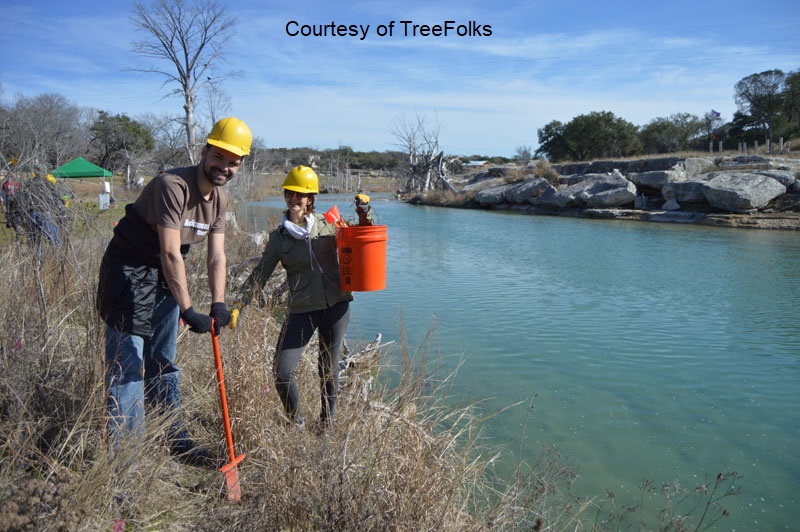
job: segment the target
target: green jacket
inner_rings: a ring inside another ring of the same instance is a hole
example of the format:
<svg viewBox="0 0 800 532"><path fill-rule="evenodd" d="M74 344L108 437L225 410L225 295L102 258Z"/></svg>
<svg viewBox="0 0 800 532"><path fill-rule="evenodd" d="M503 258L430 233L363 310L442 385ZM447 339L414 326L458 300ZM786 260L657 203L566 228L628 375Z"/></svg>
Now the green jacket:
<svg viewBox="0 0 800 532"><path fill-rule="evenodd" d="M255 289L262 289L280 261L286 271L289 294L289 313L302 313L326 309L340 302L354 300L351 292L341 290L340 285L338 256L335 236L336 227L326 221L323 215L314 213L315 221L312 228L310 241L314 259L313 263L307 240L297 239L290 235L282 225L270 233L268 241L259 262L245 281L240 291L239 302L245 305L251 301ZM369 211L369 220L373 219Z"/></svg>

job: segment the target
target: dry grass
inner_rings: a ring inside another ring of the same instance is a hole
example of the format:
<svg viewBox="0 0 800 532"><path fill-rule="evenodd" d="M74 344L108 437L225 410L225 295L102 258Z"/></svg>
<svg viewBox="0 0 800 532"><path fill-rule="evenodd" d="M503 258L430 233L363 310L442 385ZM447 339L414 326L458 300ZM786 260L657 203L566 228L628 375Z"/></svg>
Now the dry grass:
<svg viewBox="0 0 800 532"><path fill-rule="evenodd" d="M320 435L311 429L300 433L286 423L270 375L281 308L264 305L247 307L236 331L225 330L220 337L236 451L247 455L239 470L243 500L237 505L228 502L222 473L185 466L170 458L163 440L164 419L150 417L144 437L110 455L104 438L103 326L93 309L98 265L116 216L77 205L68 219L62 250L45 249L39 259L24 242L0 246L0 275L7 287L0 294L0 318L3 324L0 349L0 530L110 530L117 519L124 521L126 530L595 530L617 528L625 515L610 513L592 501L576 501L569 495L574 473L555 450L542 449L536 464L521 464L513 479L496 479L491 469L499 453L483 440L476 404L454 406L448 390L452 376L430 375L427 369L428 352L411 353L406 341L351 369L340 399L335 427ZM185 414L195 438L224 457L224 442L210 338L182 331L177 347ZM308 348L298 374L307 419L314 419L319 403L314 349ZM196 304L202 309L208 305L202 249L195 249L187 259ZM229 238L230 265L258 253L244 236Z"/></svg>
<svg viewBox="0 0 800 532"><path fill-rule="evenodd" d="M533 169L533 174L537 177L544 179L554 187L558 188L560 176L556 170L551 165L548 161L537 161Z"/></svg>
<svg viewBox="0 0 800 532"><path fill-rule="evenodd" d="M81 530L108 529L120 518L132 529L182 530L387 529L440 530L478 530L509 512L499 500L486 468L491 463L478 448L478 430L468 408L445 409L440 396L408 356L400 374L386 378L382 372L393 373L387 361L378 359L351 372L341 398L336 427L319 436L310 430L300 434L284 422L281 406L272 388L270 366L281 314L268 307L247 307L236 332L226 330L221 338L232 423L238 451L248 454L240 468L243 502L236 506L227 502L222 474L181 465L169 457L162 437L165 420L149 417L146 437L112 456L108 453L104 436L103 328L93 309L97 267L114 222L99 223L95 212L71 215L73 228L80 226L80 240L67 237L62 250L45 249L38 260L24 241L0 248L0 271L9 288L0 295L4 329L1 346L0 409L0 530ZM185 413L196 439L225 455L209 336L184 332L180 333L178 359L181 366ZM313 419L318 395L313 349L309 349L298 375L309 419ZM202 252L190 253L189 268L198 306L205 306ZM258 252L232 237L230 246L242 257ZM379 385L365 397L362 393L369 378Z"/></svg>

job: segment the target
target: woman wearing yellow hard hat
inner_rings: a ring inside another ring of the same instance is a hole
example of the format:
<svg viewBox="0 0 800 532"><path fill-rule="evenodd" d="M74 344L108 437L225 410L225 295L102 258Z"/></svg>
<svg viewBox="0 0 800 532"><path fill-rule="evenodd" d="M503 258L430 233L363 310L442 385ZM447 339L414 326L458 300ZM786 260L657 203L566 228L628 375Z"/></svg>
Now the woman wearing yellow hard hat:
<svg viewBox="0 0 800 532"><path fill-rule="evenodd" d="M320 430L329 427L335 412L338 385L336 369L341 353L350 315L351 292L342 290L340 284L335 225L327 221L324 215L316 213L314 209L315 196L319 191L318 176L311 167L297 165L287 175L282 185L286 207L283 223L271 232L261 259L241 288L238 306L242 307L251 301L254 291L262 288L280 262L286 271L289 290L289 311L279 336L273 367L276 388L290 421L301 430L305 425L295 373L302 353L316 330L319 334L319 350L318 363L321 386ZM356 202L360 225L373 225L373 214L366 195Z"/></svg>

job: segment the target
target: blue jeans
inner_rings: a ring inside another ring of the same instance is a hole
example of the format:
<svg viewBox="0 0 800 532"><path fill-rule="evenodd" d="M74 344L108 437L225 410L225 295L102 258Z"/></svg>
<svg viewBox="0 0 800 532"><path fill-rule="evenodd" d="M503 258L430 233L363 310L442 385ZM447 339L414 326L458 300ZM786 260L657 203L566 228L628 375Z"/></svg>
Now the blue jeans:
<svg viewBox="0 0 800 532"><path fill-rule="evenodd" d="M145 400L165 413L176 413L181 403L178 385L179 369L175 364L177 333L179 325L179 308L174 298L167 290L156 298L152 320L153 332L149 338L119 331L110 326L106 326L106 375L108 430L112 446L116 446L129 435L139 435L144 431L145 409ZM181 427L171 427L170 432L174 432ZM174 424L180 425L177 416Z"/></svg>

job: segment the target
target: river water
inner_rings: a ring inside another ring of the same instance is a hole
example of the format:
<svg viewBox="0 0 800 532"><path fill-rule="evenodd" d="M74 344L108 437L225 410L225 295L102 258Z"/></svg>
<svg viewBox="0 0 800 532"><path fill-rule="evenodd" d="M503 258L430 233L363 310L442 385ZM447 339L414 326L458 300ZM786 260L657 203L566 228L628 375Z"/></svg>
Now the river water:
<svg viewBox="0 0 800 532"><path fill-rule="evenodd" d="M720 521L714 530L797 530L800 522L800 326L797 304L800 299L800 236L796 233L550 217L416 206L373 198L378 223L388 225L386 290L355 294L348 342L370 340L380 331L385 341L397 340L403 325L412 350L421 349L432 327L427 357L445 373L461 364L451 393L462 403L480 400L486 413L523 401L486 422L486 437L505 452L500 468L510 472L520 458L532 463L544 446L555 446L580 472L574 490L585 498L614 492L618 502L636 502L642 479L693 487L720 472L737 471L741 495L722 501L732 515ZM279 197L248 206L245 218L261 227L284 202ZM349 197L318 196L319 213L336 203L343 213L352 211ZM522 457L518 456L523 433Z"/></svg>

